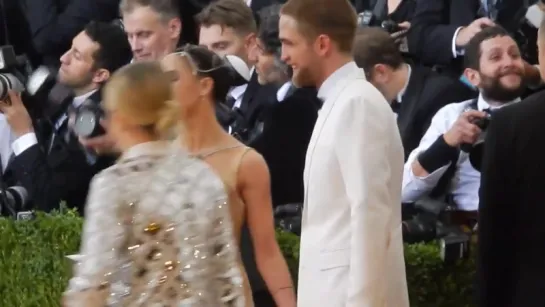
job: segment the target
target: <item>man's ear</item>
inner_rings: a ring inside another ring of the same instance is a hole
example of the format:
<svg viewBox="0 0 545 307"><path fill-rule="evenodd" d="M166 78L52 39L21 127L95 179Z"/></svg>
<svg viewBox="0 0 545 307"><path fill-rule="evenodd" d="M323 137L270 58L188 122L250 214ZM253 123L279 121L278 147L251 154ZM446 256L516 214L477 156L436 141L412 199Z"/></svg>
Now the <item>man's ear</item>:
<svg viewBox="0 0 545 307"><path fill-rule="evenodd" d="M470 68L466 68L463 74L466 78L472 85L476 87L480 87L481 82L482 82L480 74L477 70Z"/></svg>
<svg viewBox="0 0 545 307"><path fill-rule="evenodd" d="M169 21L168 26L171 40L172 39L179 39L182 29L182 22L180 18L173 18Z"/></svg>
<svg viewBox="0 0 545 307"><path fill-rule="evenodd" d="M257 37L255 33L251 33L247 35L246 36L244 40L245 47L248 52L253 51L256 46Z"/></svg>
<svg viewBox="0 0 545 307"><path fill-rule="evenodd" d="M382 64L375 64L372 69L373 70L369 72L372 77L373 81L381 84L385 84L389 82L390 80L390 73L388 73L392 70L386 65Z"/></svg>
<svg viewBox="0 0 545 307"><path fill-rule="evenodd" d="M101 68L94 73L94 75L92 81L97 84L104 84L110 77L110 73L107 69Z"/></svg>

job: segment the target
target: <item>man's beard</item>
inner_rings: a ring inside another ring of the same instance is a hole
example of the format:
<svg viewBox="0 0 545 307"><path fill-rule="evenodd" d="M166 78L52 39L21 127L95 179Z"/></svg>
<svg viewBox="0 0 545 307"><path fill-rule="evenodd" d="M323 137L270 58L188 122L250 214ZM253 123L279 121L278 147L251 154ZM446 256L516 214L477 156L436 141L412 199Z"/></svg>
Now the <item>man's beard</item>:
<svg viewBox="0 0 545 307"><path fill-rule="evenodd" d="M310 69L308 68L300 68L297 73L298 74L293 74L292 78L293 84L297 87L301 88L302 87L312 87L316 86L314 79L314 77Z"/></svg>
<svg viewBox="0 0 545 307"><path fill-rule="evenodd" d="M521 77L521 82L519 86L514 88L506 88L501 82L501 78L508 74L504 73L496 77L492 77L481 74L482 83L480 87L482 95L488 99L500 103L507 103L512 101L520 97L524 93L525 89L523 74L518 72L515 73Z"/></svg>

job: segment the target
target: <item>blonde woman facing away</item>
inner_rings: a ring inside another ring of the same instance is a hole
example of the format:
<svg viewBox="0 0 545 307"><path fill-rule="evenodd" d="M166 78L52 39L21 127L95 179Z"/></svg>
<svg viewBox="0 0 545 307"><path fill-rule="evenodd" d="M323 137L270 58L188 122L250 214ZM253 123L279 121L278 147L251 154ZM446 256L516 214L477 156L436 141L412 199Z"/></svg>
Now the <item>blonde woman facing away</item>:
<svg viewBox="0 0 545 307"><path fill-rule="evenodd" d="M92 182L88 198L80 254L74 273L63 299L64 306L76 307L99 306L190 306L199 307L226 306L247 307L243 291L243 276L237 266L238 257L223 182L203 161L189 157L176 145L163 141L177 119L177 105L171 102L171 89L172 75L163 72L158 63L144 62L129 65L119 70L105 87L104 106L110 133L122 155L115 165L98 174Z"/></svg>
<svg viewBox="0 0 545 307"><path fill-rule="evenodd" d="M284 258L276 241L273 218L270 188L269 172L265 161L257 152L245 146L225 131L216 119L215 111L216 103L224 100L232 84L227 62L204 47L188 46L178 52L167 56L161 61L166 72L177 74L177 80L173 84L173 94L180 106L180 136L179 145L192 156L204 162L221 177L228 194L228 202L232 217L235 236L240 241L242 227L246 222L250 231L255 252L257 266L278 307L295 307L295 296L291 278ZM250 306L251 290L245 273L245 293ZM238 268L244 270L241 261Z"/></svg>

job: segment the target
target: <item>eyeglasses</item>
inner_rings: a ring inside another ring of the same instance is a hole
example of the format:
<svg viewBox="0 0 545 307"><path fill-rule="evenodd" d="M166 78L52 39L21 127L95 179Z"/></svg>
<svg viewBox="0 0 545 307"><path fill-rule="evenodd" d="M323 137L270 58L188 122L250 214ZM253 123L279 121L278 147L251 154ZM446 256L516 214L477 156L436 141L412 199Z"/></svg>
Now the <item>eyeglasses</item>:
<svg viewBox="0 0 545 307"><path fill-rule="evenodd" d="M192 55L192 52L199 51L204 54L208 53L212 53L212 52L202 47L191 45L187 45L179 51L176 51L172 54L182 57L186 58L194 75L204 74L208 74L217 70L221 68L228 67L224 59L215 54L212 54L212 58L211 67L206 69L199 67L198 63L195 59L194 55Z"/></svg>

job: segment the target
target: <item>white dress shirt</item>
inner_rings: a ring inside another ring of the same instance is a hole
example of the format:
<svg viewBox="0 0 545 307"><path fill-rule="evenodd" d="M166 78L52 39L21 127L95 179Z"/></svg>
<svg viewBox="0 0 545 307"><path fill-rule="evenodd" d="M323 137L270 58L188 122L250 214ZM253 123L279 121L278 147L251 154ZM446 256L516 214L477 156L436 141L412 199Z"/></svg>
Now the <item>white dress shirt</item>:
<svg viewBox="0 0 545 307"><path fill-rule="evenodd" d="M412 170L412 165L420 153L426 150L442 135L450 129L458 118L471 103L472 99L464 102L448 104L437 112L433 118L429 128L426 132L417 148L411 152L404 166L404 170L402 190L402 202L407 203L414 202L431 192L448 168L450 164L444 166L424 177L417 177ZM448 194L452 195L454 201L460 210L469 211L477 210L479 201L478 192L480 185L480 173L471 166L468 153L461 152L459 156L455 173L448 189ZM478 110L491 109L496 109L500 107L491 107L480 94L477 104ZM519 99L512 102L520 101Z"/></svg>
<svg viewBox="0 0 545 307"><path fill-rule="evenodd" d="M4 114L0 114L0 150L2 170L5 170L7 166L12 153L12 147L11 149L12 144L15 139L15 137L7 120Z"/></svg>
<svg viewBox="0 0 545 307"><path fill-rule="evenodd" d="M236 108L240 108L242 101L242 99L246 90L248 85L244 84L239 86L234 87L229 91L228 96L232 97L235 101L235 102L232 107L233 109Z"/></svg>
<svg viewBox="0 0 545 307"><path fill-rule="evenodd" d="M292 85L292 82L289 81L285 83L278 89L276 96L277 96L277 101L280 102L284 101Z"/></svg>
<svg viewBox="0 0 545 307"><path fill-rule="evenodd" d="M36 135L34 132L30 132L21 136L14 141L12 147L13 153L17 156L19 155L32 146L38 143ZM92 91L74 98L72 104L76 108L83 104L88 97L93 94L97 90L92 90ZM66 113L62 113L64 114L56 121L54 129L58 129L68 118Z"/></svg>
<svg viewBox="0 0 545 307"><path fill-rule="evenodd" d="M396 99L398 103L401 103L404 95L406 93L412 72L412 69L410 65L408 64L404 64L407 65L407 69L408 68L406 81L403 88L401 90L398 94Z"/></svg>

